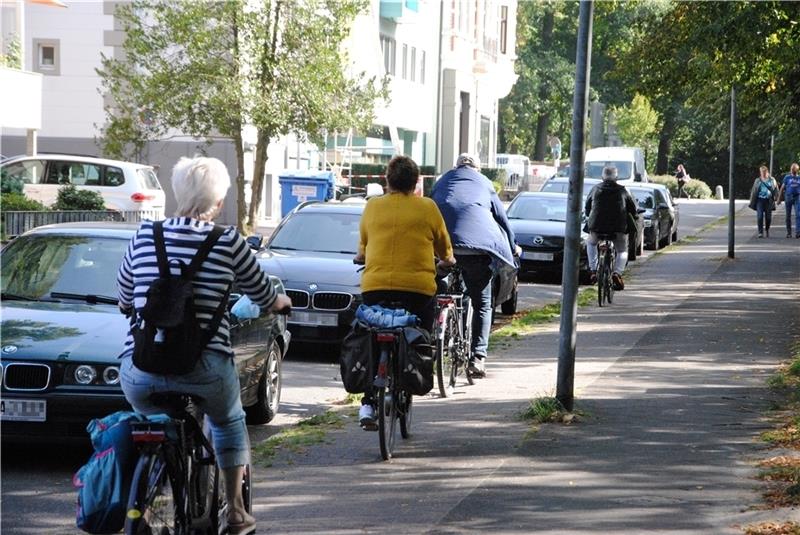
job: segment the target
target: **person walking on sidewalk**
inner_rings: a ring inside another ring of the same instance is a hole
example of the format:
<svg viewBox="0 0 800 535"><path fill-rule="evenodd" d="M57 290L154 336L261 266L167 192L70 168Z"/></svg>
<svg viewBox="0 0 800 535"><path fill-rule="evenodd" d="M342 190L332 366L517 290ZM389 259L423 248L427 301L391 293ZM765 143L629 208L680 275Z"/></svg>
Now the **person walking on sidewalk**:
<svg viewBox="0 0 800 535"><path fill-rule="evenodd" d="M503 262L515 267L514 251L519 252L504 208L490 180L480 172L480 159L476 156L464 153L458 156L456 167L446 173L434 184L431 196L441 212L454 247L456 260L461 267L466 288L474 310L470 361L468 372L475 377L484 377L493 309L492 280L499 263Z"/></svg>
<svg viewBox="0 0 800 535"><path fill-rule="evenodd" d="M635 219L638 215L636 203L626 188L617 182L618 174L616 167L606 166L603 170L603 181L592 188L586 200L584 213L588 215L587 225L589 234L586 244L592 284L596 283L598 259L597 245L600 240L600 235L614 235L613 241L616 253L615 260L615 271L611 274L615 290L624 290L624 281L622 277L628 258L628 228L629 216Z"/></svg>
<svg viewBox="0 0 800 535"><path fill-rule="evenodd" d="M687 183L690 178L683 165L684 164L678 164L675 175L677 181L678 187L677 198L681 198L684 193L685 184ZM688 193L687 193L685 198L689 198Z"/></svg>
<svg viewBox="0 0 800 535"><path fill-rule="evenodd" d="M762 165L759 169L760 171L760 177L755 179L754 183L751 189L749 207L757 212L757 216L758 238L769 237L769 233L772 217L772 211L775 210L778 187L776 181L769 175L769 171L767 167Z"/></svg>
<svg viewBox="0 0 800 535"><path fill-rule="evenodd" d="M795 213L795 238L800 238L800 175L798 163L792 163L790 173L784 176L778 195L778 205L781 201L781 199L785 199L786 203L785 210L785 221L787 233L787 238L792 238L792 228L791 221L793 208Z"/></svg>
<svg viewBox="0 0 800 535"><path fill-rule="evenodd" d="M562 145L560 140L555 134L550 135L548 140L548 144L550 148L552 157L554 161L554 166L557 172L560 165L560 161Z"/></svg>
<svg viewBox="0 0 800 535"><path fill-rule="evenodd" d="M442 216L436 206L430 199L413 195L420 174L417 164L408 156L396 156L388 163L386 175L387 194L371 199L365 206L361 220L359 249L354 261L365 264L361 282L363 304L374 305L389 302L401 302L405 309L419 318L423 328L430 331L434 321L435 294L437 289L435 256L439 258L439 267L445 268L455 264L451 242ZM363 430L377 430L372 395L369 390L362 399L359 420Z"/></svg>

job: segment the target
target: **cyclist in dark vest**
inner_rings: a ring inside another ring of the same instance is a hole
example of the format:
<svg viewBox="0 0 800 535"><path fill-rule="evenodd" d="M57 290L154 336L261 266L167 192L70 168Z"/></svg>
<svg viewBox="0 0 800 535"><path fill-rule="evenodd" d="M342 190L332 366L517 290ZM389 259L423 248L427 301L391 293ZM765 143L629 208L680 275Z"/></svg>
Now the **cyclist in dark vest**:
<svg viewBox="0 0 800 535"><path fill-rule="evenodd" d="M625 289L622 274L627 263L628 255L628 230L629 216L635 219L637 215L637 208L636 203L626 188L617 182L617 167L607 166L603 169L603 181L592 189L587 197L584 212L588 217L587 225L589 233L589 237L587 241L587 251L592 283L597 281L596 275L598 259L597 250L597 244L601 235L612 235L616 252L615 261L615 269L611 276L616 290Z"/></svg>

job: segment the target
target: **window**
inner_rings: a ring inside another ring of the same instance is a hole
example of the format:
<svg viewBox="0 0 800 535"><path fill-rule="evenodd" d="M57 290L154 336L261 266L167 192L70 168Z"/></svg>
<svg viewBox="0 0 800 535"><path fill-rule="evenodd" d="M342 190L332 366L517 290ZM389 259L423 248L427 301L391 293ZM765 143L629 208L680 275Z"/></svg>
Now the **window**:
<svg viewBox="0 0 800 535"><path fill-rule="evenodd" d="M108 186L114 187L123 185L125 181L124 178L124 173L121 168L113 167L106 167L105 178L103 185Z"/></svg>
<svg viewBox="0 0 800 535"><path fill-rule="evenodd" d="M140 183L143 183L145 188L148 189L160 190L162 189L156 175L152 169L146 168L141 168L136 171L140 178Z"/></svg>
<svg viewBox="0 0 800 535"><path fill-rule="evenodd" d="M0 176L4 182L8 179L15 180L20 180L24 183L29 184L37 184L42 182L44 171L44 163L39 160L27 160L7 165L0 170Z"/></svg>
<svg viewBox="0 0 800 535"><path fill-rule="evenodd" d="M402 79L407 79L408 52L408 46L405 44L403 44L402 55L402 73L401 75Z"/></svg>
<svg viewBox="0 0 800 535"><path fill-rule="evenodd" d="M383 34L381 37L381 43L384 60L385 73L391 75L396 75L396 55L395 53L396 43L394 39Z"/></svg>
<svg viewBox="0 0 800 535"><path fill-rule="evenodd" d="M62 185L71 184L78 186L89 185L100 185L100 167L96 165L77 162L53 161L48 165L48 169L45 183Z"/></svg>
<svg viewBox="0 0 800 535"><path fill-rule="evenodd" d="M35 55L33 61L33 71L47 75L60 75L60 41L51 39L34 39L32 48Z"/></svg>
<svg viewBox="0 0 800 535"><path fill-rule="evenodd" d="M507 48L508 19L508 6L501 6L500 17L500 50L502 54L506 54Z"/></svg>
<svg viewBox="0 0 800 535"><path fill-rule="evenodd" d="M410 79L413 83L416 79L416 47L411 47L410 66Z"/></svg>
<svg viewBox="0 0 800 535"><path fill-rule="evenodd" d="M425 84L425 69L426 65L425 63L426 57L426 53L423 49L420 52L420 69L419 80L421 84Z"/></svg>

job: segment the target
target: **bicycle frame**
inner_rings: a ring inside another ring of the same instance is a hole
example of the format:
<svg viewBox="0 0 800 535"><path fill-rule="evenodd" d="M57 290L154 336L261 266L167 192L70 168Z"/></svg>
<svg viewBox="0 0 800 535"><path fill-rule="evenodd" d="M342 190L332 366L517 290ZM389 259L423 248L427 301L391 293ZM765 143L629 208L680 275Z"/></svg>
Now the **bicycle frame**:
<svg viewBox="0 0 800 535"><path fill-rule="evenodd" d="M605 302L612 303L614 290L612 280L612 273L614 272L615 256L616 254L613 240L607 237L602 237L597 244L598 256L597 274L598 294L598 303L601 308Z"/></svg>
<svg viewBox="0 0 800 535"><path fill-rule="evenodd" d="M378 423L380 451L383 459L388 460L392 457L395 443L396 429L398 422L402 438L406 438L410 435L412 395L402 390L399 382L400 372L400 362L397 357L400 345L399 341L403 333L402 329L375 329L373 335L379 351L379 360L373 385L375 392L373 399L375 406Z"/></svg>

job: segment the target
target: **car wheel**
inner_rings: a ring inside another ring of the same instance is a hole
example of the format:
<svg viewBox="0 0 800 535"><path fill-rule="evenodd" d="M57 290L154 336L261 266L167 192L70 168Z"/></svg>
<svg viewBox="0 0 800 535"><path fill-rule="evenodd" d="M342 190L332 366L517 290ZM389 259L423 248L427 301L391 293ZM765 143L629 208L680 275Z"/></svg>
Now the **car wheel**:
<svg viewBox="0 0 800 535"><path fill-rule="evenodd" d="M666 234L665 241L667 246L671 245L673 241L673 235L668 228L667 232L667 236Z"/></svg>
<svg viewBox="0 0 800 535"><path fill-rule="evenodd" d="M672 240L673 242L677 242L678 240L678 234L677 225L676 228L674 232L672 234Z"/></svg>
<svg viewBox="0 0 800 535"><path fill-rule="evenodd" d="M511 297L506 301L501 304L501 312L506 315L511 315L515 314L517 310L518 294L518 280L519 279L515 278L513 291Z"/></svg>
<svg viewBox="0 0 800 535"><path fill-rule="evenodd" d="M280 346L273 339L264 363L264 372L258 384L257 400L255 404L245 408L247 424L252 425L266 424L274 418L278 411L282 385L281 364L282 358Z"/></svg>

